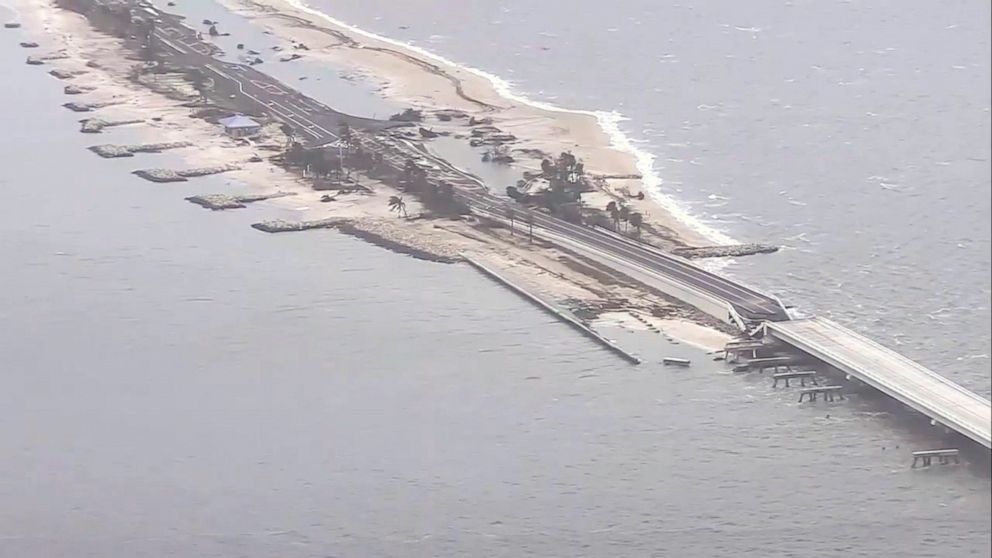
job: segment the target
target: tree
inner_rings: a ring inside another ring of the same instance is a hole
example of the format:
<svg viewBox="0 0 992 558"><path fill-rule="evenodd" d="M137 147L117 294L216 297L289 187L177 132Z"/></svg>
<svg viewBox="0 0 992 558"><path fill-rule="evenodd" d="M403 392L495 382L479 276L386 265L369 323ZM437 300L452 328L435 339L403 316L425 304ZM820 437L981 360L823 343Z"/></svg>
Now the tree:
<svg viewBox="0 0 992 558"><path fill-rule="evenodd" d="M626 229L626 223L628 223L631 212L629 207L625 205L621 205L619 209L618 216L620 221L625 223L625 231Z"/></svg>
<svg viewBox="0 0 992 558"><path fill-rule="evenodd" d="M286 147L288 148L292 146L295 142L295 131L293 127L287 123L280 124L280 129L286 137Z"/></svg>
<svg viewBox="0 0 992 558"><path fill-rule="evenodd" d="M529 232L529 242L532 243L533 241L533 228L534 222L533 215L529 210L525 214L525 222L527 223Z"/></svg>
<svg viewBox="0 0 992 558"><path fill-rule="evenodd" d="M286 162L292 165L305 165L307 161L306 152L301 143L293 141L289 146L284 155Z"/></svg>
<svg viewBox="0 0 992 558"><path fill-rule="evenodd" d="M206 93L209 88L207 77L200 68L190 68L187 75L193 88L199 95L198 100L201 102L205 103L207 99L207 95Z"/></svg>
<svg viewBox="0 0 992 558"><path fill-rule="evenodd" d="M516 216L516 213L513 207L507 204L505 211L506 216L510 223L510 229L511 235L514 235L514 224Z"/></svg>
<svg viewBox="0 0 992 558"><path fill-rule="evenodd" d="M630 225L634 227L638 237L640 237L641 227L643 223L643 217L641 213L637 212L631 212L628 218Z"/></svg>
<svg viewBox="0 0 992 558"><path fill-rule="evenodd" d="M614 230L618 230L619 226L620 216L618 205L615 201L612 201L607 204L606 210L610 216L614 226Z"/></svg>
<svg viewBox="0 0 992 558"><path fill-rule="evenodd" d="M390 212L396 211L398 215L407 218L406 205L402 197L393 195L389 197L388 204Z"/></svg>

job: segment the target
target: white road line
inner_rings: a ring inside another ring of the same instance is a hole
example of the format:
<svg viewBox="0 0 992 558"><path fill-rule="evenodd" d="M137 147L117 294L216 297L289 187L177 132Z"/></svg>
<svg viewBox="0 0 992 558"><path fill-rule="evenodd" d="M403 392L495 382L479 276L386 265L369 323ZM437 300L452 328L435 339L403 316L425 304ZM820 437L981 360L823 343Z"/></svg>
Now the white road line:
<svg viewBox="0 0 992 558"><path fill-rule="evenodd" d="M169 40L164 37L159 36L158 38L168 46L180 53L186 54L187 52Z"/></svg>

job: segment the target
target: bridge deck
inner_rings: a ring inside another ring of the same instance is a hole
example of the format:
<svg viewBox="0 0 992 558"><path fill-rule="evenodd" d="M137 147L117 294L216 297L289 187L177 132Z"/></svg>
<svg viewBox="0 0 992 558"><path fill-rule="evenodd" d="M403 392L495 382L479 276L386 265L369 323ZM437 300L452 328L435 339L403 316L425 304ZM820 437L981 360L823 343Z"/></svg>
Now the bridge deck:
<svg viewBox="0 0 992 558"><path fill-rule="evenodd" d="M992 417L990 402L911 360L831 321L821 318L766 323L766 329L771 335L800 349L855 377L944 425L957 431L989 448Z"/></svg>

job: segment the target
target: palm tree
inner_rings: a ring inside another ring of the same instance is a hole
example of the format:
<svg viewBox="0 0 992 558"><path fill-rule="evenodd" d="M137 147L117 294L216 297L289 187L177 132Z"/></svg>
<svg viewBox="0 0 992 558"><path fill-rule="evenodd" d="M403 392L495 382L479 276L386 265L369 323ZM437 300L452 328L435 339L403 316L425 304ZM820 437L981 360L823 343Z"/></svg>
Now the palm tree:
<svg viewBox="0 0 992 558"><path fill-rule="evenodd" d="M393 195L389 198L388 203L389 208L390 212L396 211L398 215L407 218L406 205L402 197Z"/></svg>
<svg viewBox="0 0 992 558"><path fill-rule="evenodd" d="M614 225L614 230L618 230L619 226L620 217L618 205L615 201L610 201L607 206L606 209Z"/></svg>
<svg viewBox="0 0 992 558"><path fill-rule="evenodd" d="M629 220L631 212L629 207L625 205L621 205L619 209L618 214L619 220L625 223L625 225ZM626 231L626 224L625 228Z"/></svg>
<svg viewBox="0 0 992 558"><path fill-rule="evenodd" d="M638 212L632 212L628 217L630 225L634 227L638 237L640 237L641 227L643 223L643 215Z"/></svg>

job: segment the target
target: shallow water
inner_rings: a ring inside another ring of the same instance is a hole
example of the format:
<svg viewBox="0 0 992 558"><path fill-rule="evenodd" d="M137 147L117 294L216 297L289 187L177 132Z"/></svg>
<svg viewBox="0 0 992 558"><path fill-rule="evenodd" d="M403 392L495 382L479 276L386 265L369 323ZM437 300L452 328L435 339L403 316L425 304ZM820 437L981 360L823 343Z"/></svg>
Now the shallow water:
<svg viewBox="0 0 992 558"><path fill-rule="evenodd" d="M0 99L19 110L0 112L2 166L0 170L0 256L3 266L0 332L0 556L574 556L578 555L783 556L988 556L990 489L987 473L966 466L910 471L908 449L942 443L935 432L917 427L875 402L858 398L840 405L797 405L794 390L772 390L766 376L738 377L690 346L669 344L655 334L606 331L649 363L632 368L465 267L418 262L328 231L268 236L247 226L277 211L265 202L234 212L207 212L182 200L185 195L241 188L222 175L169 185L146 183L128 171L179 162L178 152L107 161L84 149L97 141L127 142L141 131L118 127L98 139L75 132L79 115L60 109L62 83L25 64L17 32L0 32ZM656 364L665 355L691 357L696 366L675 370Z"/></svg>

